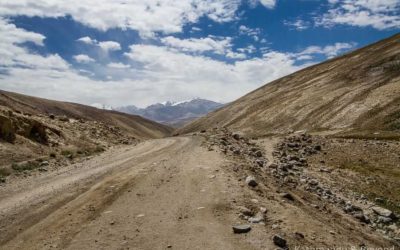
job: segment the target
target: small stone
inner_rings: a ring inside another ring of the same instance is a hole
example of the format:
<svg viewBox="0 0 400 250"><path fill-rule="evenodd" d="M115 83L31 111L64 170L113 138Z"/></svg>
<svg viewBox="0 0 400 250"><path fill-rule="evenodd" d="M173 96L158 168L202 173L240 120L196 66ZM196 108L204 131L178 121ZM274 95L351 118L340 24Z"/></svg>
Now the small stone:
<svg viewBox="0 0 400 250"><path fill-rule="evenodd" d="M242 206L237 207L239 208L240 213L246 216L253 216L254 214L249 208Z"/></svg>
<svg viewBox="0 0 400 250"><path fill-rule="evenodd" d="M240 140L241 136L238 134L233 134L233 138L236 140Z"/></svg>
<svg viewBox="0 0 400 250"><path fill-rule="evenodd" d="M273 237L273 241L275 245L280 247L285 248L287 245L287 241L282 237L278 235L274 235Z"/></svg>
<svg viewBox="0 0 400 250"><path fill-rule="evenodd" d="M393 212L387 209L381 207L375 206L376 207L372 207L372 210L377 214L381 216L390 218L395 219L396 217Z"/></svg>
<svg viewBox="0 0 400 250"><path fill-rule="evenodd" d="M392 221L392 219L388 217L380 216L378 216L377 221L378 223L387 224L391 223Z"/></svg>
<svg viewBox="0 0 400 250"><path fill-rule="evenodd" d="M248 185L252 187L256 187L258 184L253 176L248 176L245 181L247 184Z"/></svg>
<svg viewBox="0 0 400 250"><path fill-rule="evenodd" d="M260 212L258 213L257 214L257 215L248 219L248 222L256 224L259 223L263 222L265 218L264 219L264 214Z"/></svg>
<svg viewBox="0 0 400 250"><path fill-rule="evenodd" d="M298 232L295 232L296 239L297 238L299 238L304 239L305 237L302 233Z"/></svg>
<svg viewBox="0 0 400 250"><path fill-rule="evenodd" d="M285 193L281 194L281 197L289 200L294 201L295 200L293 196L289 193Z"/></svg>
<svg viewBox="0 0 400 250"><path fill-rule="evenodd" d="M40 166L48 166L49 164L49 162L48 161L44 161L40 163Z"/></svg>
<svg viewBox="0 0 400 250"><path fill-rule="evenodd" d="M249 225L235 225L231 228L233 228L233 232L237 234L246 233L250 232L251 230L251 226Z"/></svg>

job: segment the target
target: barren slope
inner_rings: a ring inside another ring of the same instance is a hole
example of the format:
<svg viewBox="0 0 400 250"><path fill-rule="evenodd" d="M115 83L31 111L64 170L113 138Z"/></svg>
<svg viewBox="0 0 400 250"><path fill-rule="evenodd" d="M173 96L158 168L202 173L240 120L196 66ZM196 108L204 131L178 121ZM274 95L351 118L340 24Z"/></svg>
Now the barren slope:
<svg viewBox="0 0 400 250"><path fill-rule="evenodd" d="M365 133L381 131L381 133L392 133L400 130L400 34L394 36L369 46L329 61L310 67L270 83L254 91L221 109L195 121L177 132L184 133L223 126L242 131L249 135L256 136L274 133L283 133L292 130L327 131L334 132Z"/></svg>
<svg viewBox="0 0 400 250"><path fill-rule="evenodd" d="M100 122L110 125L120 127L134 137L142 139L159 138L166 136L173 130L168 127L138 116L126 114L114 111L103 110L92 107L79 104L49 100L0 90L0 105L8 107L14 110L37 115L42 114L48 115L51 114L61 116L66 116L70 118L88 120Z"/></svg>

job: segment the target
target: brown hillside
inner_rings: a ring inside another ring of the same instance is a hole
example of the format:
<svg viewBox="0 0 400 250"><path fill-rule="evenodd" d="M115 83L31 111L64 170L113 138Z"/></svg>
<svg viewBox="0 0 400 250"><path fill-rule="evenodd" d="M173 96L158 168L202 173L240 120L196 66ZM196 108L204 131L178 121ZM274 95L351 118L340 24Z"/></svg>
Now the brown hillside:
<svg viewBox="0 0 400 250"><path fill-rule="evenodd" d="M302 70L272 82L252 92L230 104L202 118L197 120L178 131L180 133L186 133L206 129L225 126L235 130L239 130L249 135L258 136L274 133L285 133L291 130L326 131L333 133L370 134L375 135L379 134L393 135L400 131L400 33L394 36L353 52L311 67Z"/></svg>
<svg viewBox="0 0 400 250"><path fill-rule="evenodd" d="M52 114L58 116L65 116L70 118L101 122L110 125L119 127L127 132L134 137L142 139L157 138L165 137L173 130L167 126L145 119L139 116L131 115L113 111L103 110L92 107L74 103L62 102L50 100L13 93L0 90L0 105L10 108L15 111L18 111L35 115L48 115Z"/></svg>

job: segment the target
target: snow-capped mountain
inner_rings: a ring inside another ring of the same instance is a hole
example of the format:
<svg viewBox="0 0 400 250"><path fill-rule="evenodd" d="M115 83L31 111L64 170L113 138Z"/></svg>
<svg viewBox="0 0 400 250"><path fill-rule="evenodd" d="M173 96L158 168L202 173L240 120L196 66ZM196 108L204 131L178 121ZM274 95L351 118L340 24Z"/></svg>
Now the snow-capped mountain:
<svg viewBox="0 0 400 250"><path fill-rule="evenodd" d="M113 109L125 113L139 115L152 120L162 123L177 127L181 126L195 119L205 115L210 112L215 110L223 106L223 104L208 100L198 98L190 100L178 102L173 102L169 101L161 103L157 103L149 106L145 108L138 108L134 106L127 106L115 108Z"/></svg>

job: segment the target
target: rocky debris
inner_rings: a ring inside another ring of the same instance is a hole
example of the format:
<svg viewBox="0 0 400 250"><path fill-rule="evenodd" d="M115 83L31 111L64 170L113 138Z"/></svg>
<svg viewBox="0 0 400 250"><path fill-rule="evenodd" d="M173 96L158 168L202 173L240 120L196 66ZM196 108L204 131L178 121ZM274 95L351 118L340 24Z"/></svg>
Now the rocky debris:
<svg viewBox="0 0 400 250"><path fill-rule="evenodd" d="M245 181L247 185L252 187L256 187L258 184L255 178L256 177L250 176L248 176Z"/></svg>
<svg viewBox="0 0 400 250"><path fill-rule="evenodd" d="M264 222L265 220L265 215L264 213L260 211L261 212L259 212L253 217L248 218L248 222L251 223L255 224Z"/></svg>
<svg viewBox="0 0 400 250"><path fill-rule="evenodd" d="M0 139L12 143L14 142L16 138L15 133L16 133L14 125L11 119L8 117L1 115L0 116Z"/></svg>
<svg viewBox="0 0 400 250"><path fill-rule="evenodd" d="M40 163L40 167L48 166L49 164L49 162L47 161L43 161Z"/></svg>
<svg viewBox="0 0 400 250"><path fill-rule="evenodd" d="M284 248L288 247L287 246L287 242L284 238L279 235L274 235L273 238L273 242L276 246Z"/></svg>
<svg viewBox="0 0 400 250"><path fill-rule="evenodd" d="M234 233L237 234L247 233L251 231L251 226L246 224L244 225L234 225L232 228Z"/></svg>
<svg viewBox="0 0 400 250"><path fill-rule="evenodd" d="M250 209L246 207L242 206L239 206L238 208L240 213L245 216L253 216L254 214L254 212Z"/></svg>

